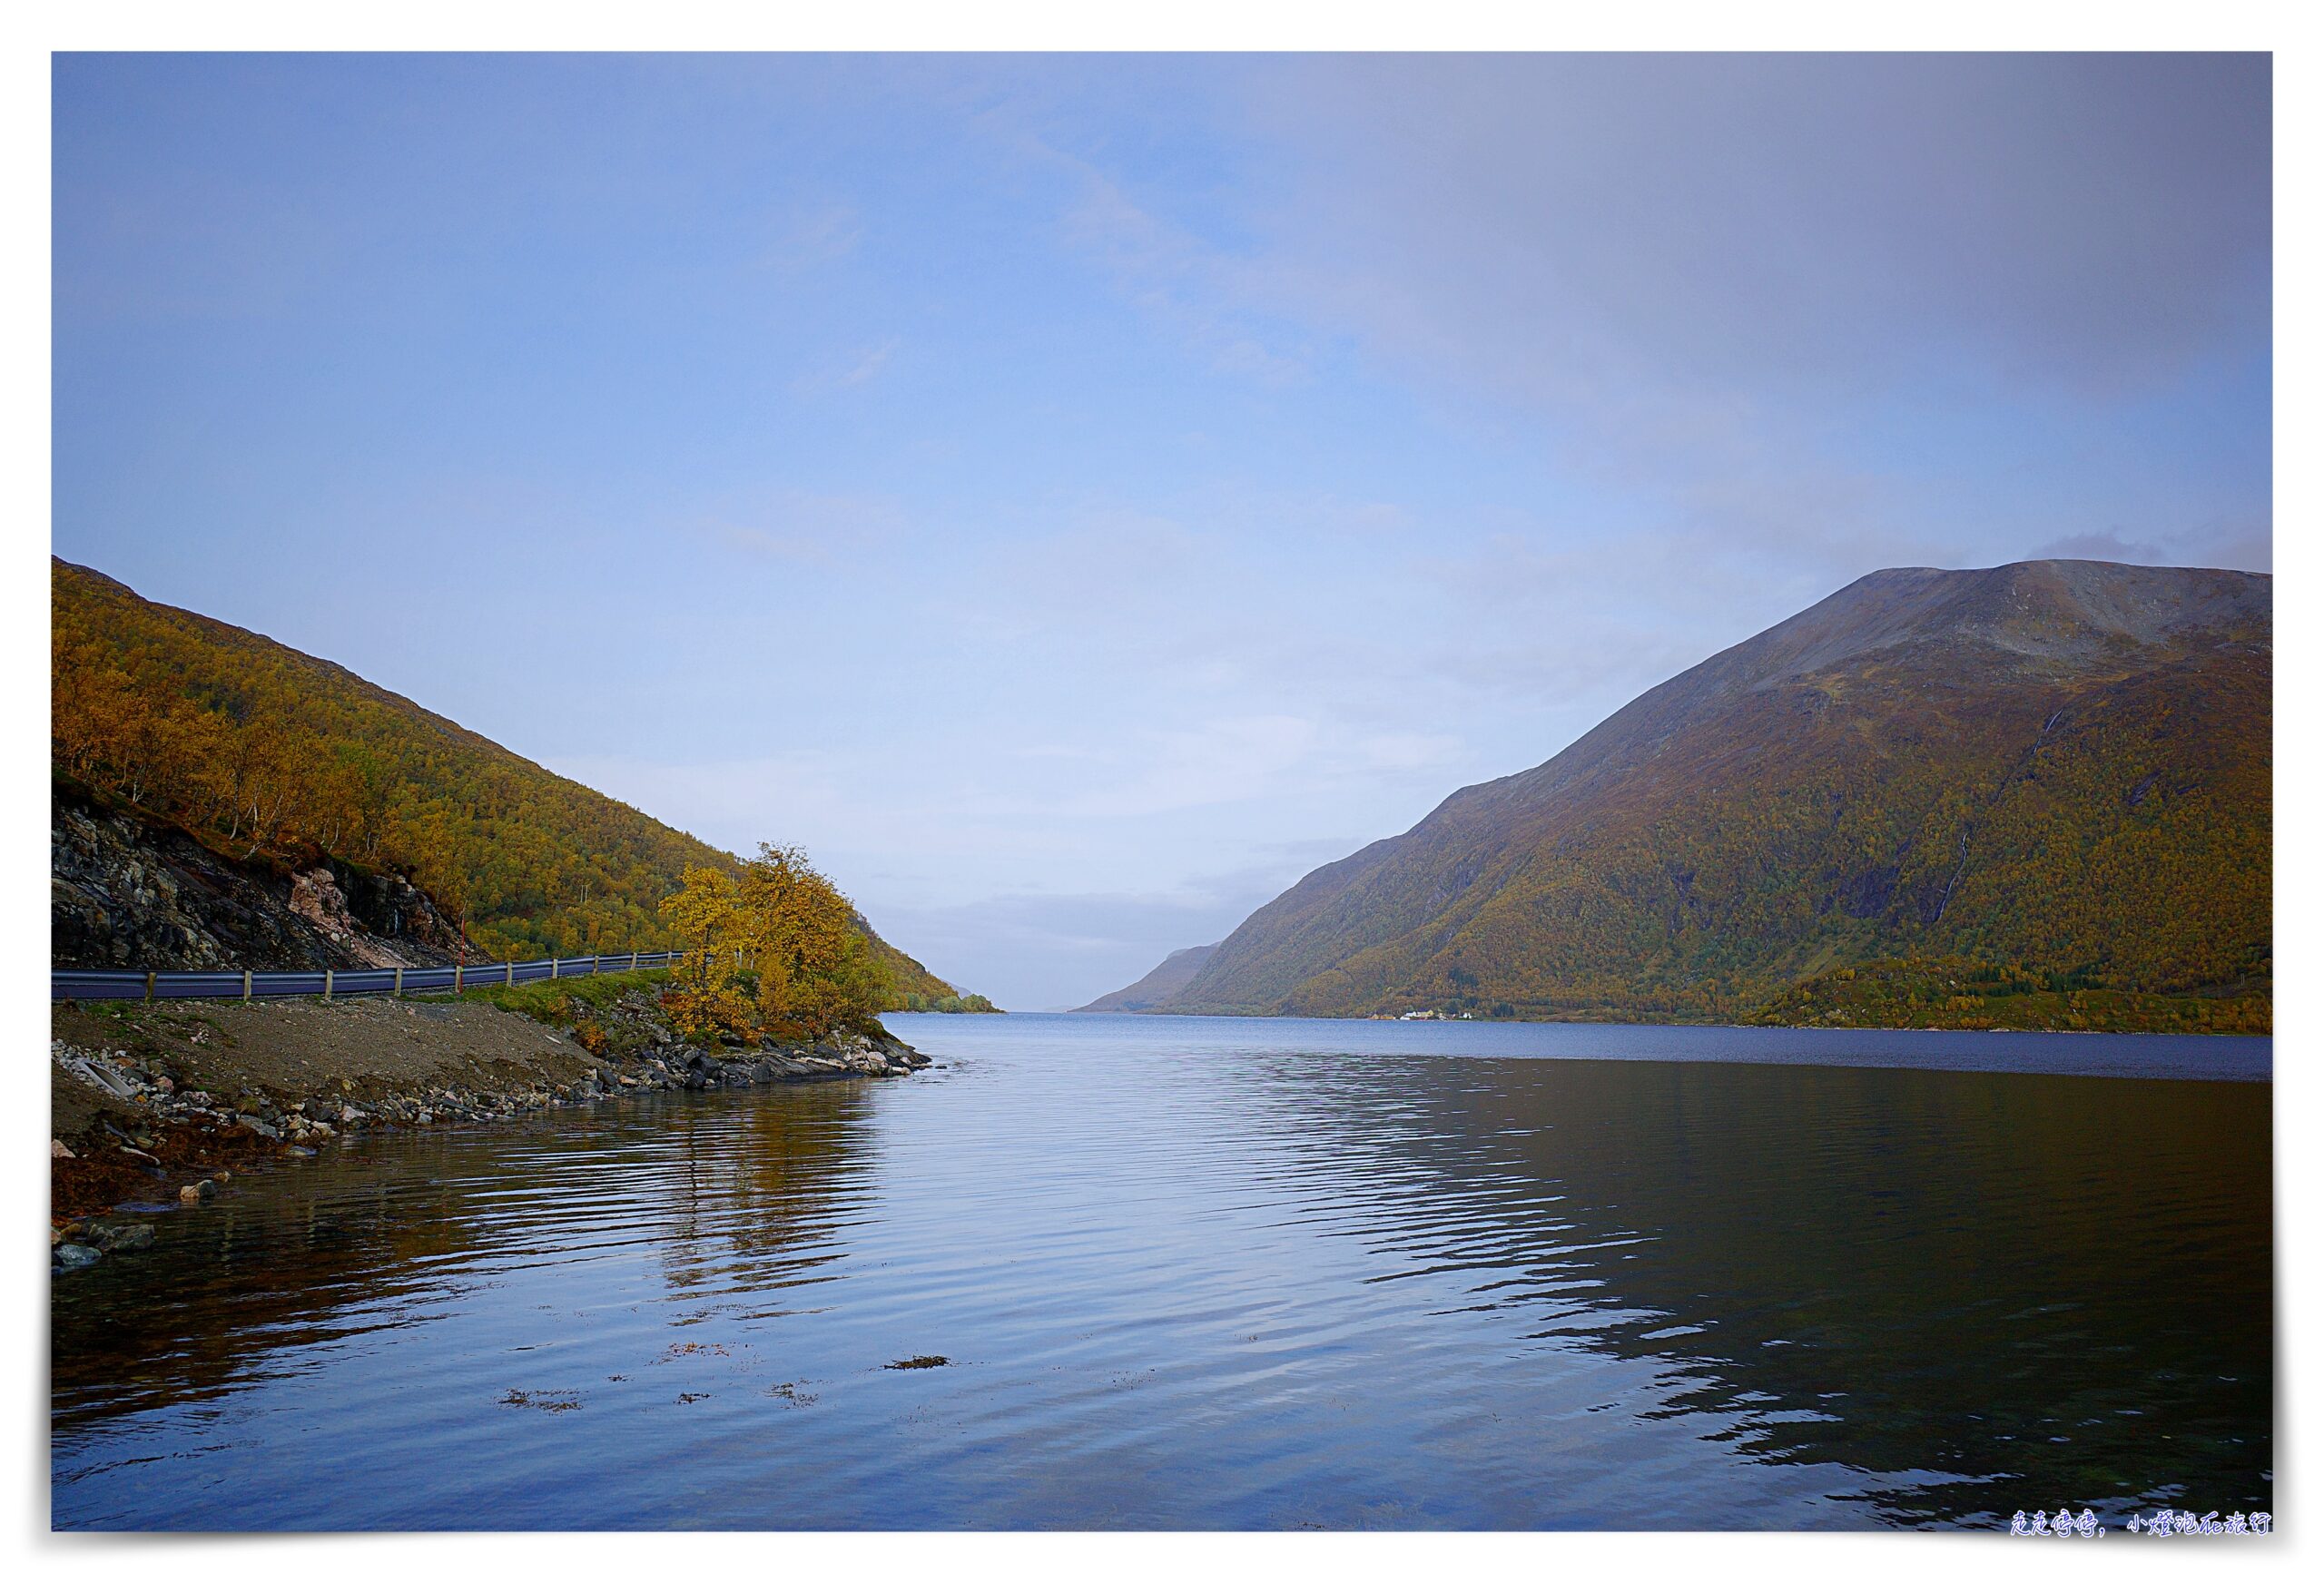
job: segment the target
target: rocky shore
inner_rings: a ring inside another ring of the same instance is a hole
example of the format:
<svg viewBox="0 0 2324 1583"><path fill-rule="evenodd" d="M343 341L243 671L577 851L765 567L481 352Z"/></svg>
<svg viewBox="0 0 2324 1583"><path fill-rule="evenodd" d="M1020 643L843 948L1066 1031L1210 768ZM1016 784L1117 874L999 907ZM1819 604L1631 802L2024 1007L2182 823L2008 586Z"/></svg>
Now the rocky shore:
<svg viewBox="0 0 2324 1583"><path fill-rule="evenodd" d="M547 1022L476 1000L369 1000L334 1004L167 1003L55 1008L52 1016L52 1270L64 1273L153 1242L152 1213L206 1204L232 1175L274 1158L308 1155L340 1137L386 1129L481 1125L635 1093L905 1076L930 1060L877 1027L809 1043L703 1046L680 1039L664 1018L652 987L639 984L590 1004L566 1003Z"/></svg>

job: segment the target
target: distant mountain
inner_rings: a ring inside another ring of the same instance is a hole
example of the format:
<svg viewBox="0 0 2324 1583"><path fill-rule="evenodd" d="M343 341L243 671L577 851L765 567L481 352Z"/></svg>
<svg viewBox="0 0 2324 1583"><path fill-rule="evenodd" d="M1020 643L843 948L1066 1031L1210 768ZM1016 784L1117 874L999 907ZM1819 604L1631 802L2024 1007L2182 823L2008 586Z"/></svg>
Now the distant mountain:
<svg viewBox="0 0 2324 1583"><path fill-rule="evenodd" d="M54 877L103 870L94 842L66 811L121 812L156 827L145 846L124 824L104 850L168 851L194 892L290 897L292 874L336 873L353 902L369 894L365 876L409 876L478 951L492 959L655 948L671 942L656 909L689 865L735 867L734 857L542 767L339 666L223 622L145 600L112 577L52 559L52 753L57 784ZM113 885L105 906L60 888L54 909L58 949L102 959L108 940L136 939L149 955L175 930L188 940L180 960L140 959L143 968L205 965L224 946L196 944L197 935L248 944L254 925L207 917L200 925L135 905L137 886ZM865 927L899 993L936 1000L957 991ZM323 949L283 922L264 949L291 966ZM173 829L226 859L214 871L164 838Z"/></svg>
<svg viewBox="0 0 2324 1583"><path fill-rule="evenodd" d="M1183 949L1169 954L1161 964L1132 985L1102 997L1076 1010L1088 1013L1125 1013L1157 1008L1185 988L1218 948L1214 944Z"/></svg>
<svg viewBox="0 0 2324 1583"><path fill-rule="evenodd" d="M1984 964L1999 985L2038 984L2080 1016L2076 995L2103 990L2114 1008L2177 997L2160 1026L2247 1026L2266 1021L2271 988L2271 578L2238 572L2046 560L1975 571L1883 570L1645 693L1541 766L1454 793L1412 830L1316 870L1244 922L1157 1010L1354 1015L1428 1007L1502 1016L1746 1019L1800 983L1880 962L1882 995L1976 1000L1927 963ZM2215 1023L2206 1008L2232 999L2236 1013ZM1812 993L1785 1003L1813 1012Z"/></svg>

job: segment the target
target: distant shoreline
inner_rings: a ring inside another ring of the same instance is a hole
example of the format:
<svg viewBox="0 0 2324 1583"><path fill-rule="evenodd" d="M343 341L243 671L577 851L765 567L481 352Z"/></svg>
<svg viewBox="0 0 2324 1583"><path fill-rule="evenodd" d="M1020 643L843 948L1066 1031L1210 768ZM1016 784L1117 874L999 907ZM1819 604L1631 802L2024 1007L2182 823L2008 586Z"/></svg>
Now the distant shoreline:
<svg viewBox="0 0 2324 1583"><path fill-rule="evenodd" d="M1720 1028L1745 1031L1785 1031L1824 1034L1872 1033L1996 1034L2229 1039L2273 1039L2274 1031L2252 1032L2108 1027L2060 1028L1804 1022L1741 1022L1672 1017L1585 1017L1411 1018L1298 1012L1197 1010L1172 1008L1151 1008L1128 1011L1091 1011L1080 1008L1059 1012L1019 1014L1065 1017L1179 1017L1209 1020L1236 1018L1401 1026L1536 1027L1548 1026L1680 1027Z"/></svg>

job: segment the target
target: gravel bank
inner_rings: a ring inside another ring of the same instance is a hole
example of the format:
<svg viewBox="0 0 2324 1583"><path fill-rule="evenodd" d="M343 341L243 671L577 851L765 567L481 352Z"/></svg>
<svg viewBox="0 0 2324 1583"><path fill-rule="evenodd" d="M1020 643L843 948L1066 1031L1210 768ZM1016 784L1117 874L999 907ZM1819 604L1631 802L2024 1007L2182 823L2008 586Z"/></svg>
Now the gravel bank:
<svg viewBox="0 0 2324 1583"><path fill-rule="evenodd" d="M152 1241L150 1214L209 1203L221 1183L271 1158L309 1153L345 1135L379 1128L477 1125L639 1091L905 1076L929 1060L881 1030L806 1044L703 1047L681 1041L663 1018L652 988L639 986L606 1004L572 1008L576 1025L562 1027L478 1001L370 999L324 1005L317 1002L60 1005L52 1013L52 1270L61 1273Z"/></svg>

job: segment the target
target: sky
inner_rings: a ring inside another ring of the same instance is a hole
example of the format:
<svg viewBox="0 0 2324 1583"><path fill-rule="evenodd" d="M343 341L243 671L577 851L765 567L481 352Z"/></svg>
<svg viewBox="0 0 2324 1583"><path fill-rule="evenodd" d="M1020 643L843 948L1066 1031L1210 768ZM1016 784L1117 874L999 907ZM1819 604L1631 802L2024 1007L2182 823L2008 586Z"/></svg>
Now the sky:
<svg viewBox="0 0 2324 1583"><path fill-rule="evenodd" d="M1456 788L1538 764L1638 693L1877 568L2075 556L2269 570L2271 555L2270 70L2265 56L64 56L54 67L54 548L138 589L334 660L529 757L729 850L801 842L888 937L948 979L1019 1010L1074 1006L1137 978L1172 949L1215 940L1309 870L1409 827Z"/></svg>

